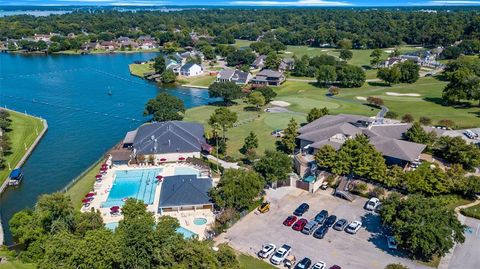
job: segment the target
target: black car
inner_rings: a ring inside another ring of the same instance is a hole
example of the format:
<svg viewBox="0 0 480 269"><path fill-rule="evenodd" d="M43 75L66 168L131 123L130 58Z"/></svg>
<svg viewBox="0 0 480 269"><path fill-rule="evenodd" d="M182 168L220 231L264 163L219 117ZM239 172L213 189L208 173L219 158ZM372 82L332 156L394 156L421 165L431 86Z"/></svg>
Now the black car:
<svg viewBox="0 0 480 269"><path fill-rule="evenodd" d="M323 210L315 216L315 220L318 224L322 225L327 218L328 216L328 212L327 210Z"/></svg>
<svg viewBox="0 0 480 269"><path fill-rule="evenodd" d="M303 203L292 213L297 216L301 216L306 212L308 211L309 207L310 206L306 203Z"/></svg>
<svg viewBox="0 0 480 269"><path fill-rule="evenodd" d="M319 239L323 239L325 235L328 231L329 227L324 225L321 226L315 231L313 235L314 237Z"/></svg>
<svg viewBox="0 0 480 269"><path fill-rule="evenodd" d="M330 227L336 222L337 218L335 215L330 215L325 221L324 225L328 227Z"/></svg>
<svg viewBox="0 0 480 269"><path fill-rule="evenodd" d="M341 231L345 228L348 223L349 222L345 219L339 219L335 224L333 227L333 229L338 230L336 231Z"/></svg>
<svg viewBox="0 0 480 269"><path fill-rule="evenodd" d="M312 261L308 258L306 257L302 259L295 267L295 269L306 269L310 268L311 264L312 264Z"/></svg>

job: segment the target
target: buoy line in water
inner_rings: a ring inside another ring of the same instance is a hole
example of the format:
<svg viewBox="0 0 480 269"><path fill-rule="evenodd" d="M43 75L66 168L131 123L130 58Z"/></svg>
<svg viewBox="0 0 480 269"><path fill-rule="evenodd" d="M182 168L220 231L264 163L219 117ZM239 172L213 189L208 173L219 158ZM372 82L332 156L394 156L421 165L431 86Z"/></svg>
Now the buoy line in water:
<svg viewBox="0 0 480 269"><path fill-rule="evenodd" d="M44 75L48 75L55 74L71 72L76 72L84 70L88 70L90 68L72 68L74 69L69 69L52 71L35 73L25 74L12 75L8 75L0 76L0 79L11 79L26 78Z"/></svg>

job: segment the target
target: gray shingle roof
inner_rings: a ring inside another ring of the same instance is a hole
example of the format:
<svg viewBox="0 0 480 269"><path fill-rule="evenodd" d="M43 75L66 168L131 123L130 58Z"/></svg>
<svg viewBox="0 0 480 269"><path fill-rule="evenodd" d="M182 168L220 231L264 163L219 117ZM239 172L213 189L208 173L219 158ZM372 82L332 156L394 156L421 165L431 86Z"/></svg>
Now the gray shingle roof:
<svg viewBox="0 0 480 269"><path fill-rule="evenodd" d="M275 78L279 78L283 76L284 75L280 72L269 69L265 69L261 71L255 76L258 77L264 77Z"/></svg>
<svg viewBox="0 0 480 269"><path fill-rule="evenodd" d="M177 152L181 153L188 152L201 152L201 145L206 142L204 136L204 130L203 125L196 123L173 121L169 121L167 122L159 122L143 125L138 128L137 133L133 142L133 146L136 150L137 154L150 154L154 153L158 154L165 153L173 153Z"/></svg>
<svg viewBox="0 0 480 269"><path fill-rule="evenodd" d="M198 205L213 204L207 192L213 187L211 178L198 178L194 175L178 175L176 176L165 177L162 183L159 204L159 208L179 206L187 206Z"/></svg>

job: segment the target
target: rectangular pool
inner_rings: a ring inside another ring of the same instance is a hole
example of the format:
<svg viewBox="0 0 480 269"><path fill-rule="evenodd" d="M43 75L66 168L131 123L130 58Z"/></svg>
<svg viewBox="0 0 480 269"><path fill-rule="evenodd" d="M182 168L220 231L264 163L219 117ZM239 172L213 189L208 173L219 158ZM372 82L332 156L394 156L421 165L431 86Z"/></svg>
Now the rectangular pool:
<svg viewBox="0 0 480 269"><path fill-rule="evenodd" d="M103 208L115 206L123 206L124 202L127 198L133 198L144 201L144 203L149 205L153 204L156 188L158 186L156 183L156 176L160 174L163 169L155 169L127 170L120 170L115 172L115 176L113 184L108 196L107 201L102 204Z"/></svg>
<svg viewBox="0 0 480 269"><path fill-rule="evenodd" d="M196 175L197 177L200 175L200 171L197 169L189 167L179 166L174 168L174 175Z"/></svg>

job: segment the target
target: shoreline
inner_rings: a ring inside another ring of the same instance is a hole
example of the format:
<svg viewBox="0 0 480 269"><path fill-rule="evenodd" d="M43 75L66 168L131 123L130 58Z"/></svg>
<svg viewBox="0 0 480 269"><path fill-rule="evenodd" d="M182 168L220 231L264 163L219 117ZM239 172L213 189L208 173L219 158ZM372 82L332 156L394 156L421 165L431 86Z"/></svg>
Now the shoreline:
<svg viewBox="0 0 480 269"><path fill-rule="evenodd" d="M20 168L28 159L36 147L43 138L45 134L48 129L48 124L46 120L38 117L26 114L13 110L5 108L1 108L12 112L23 114L27 116L39 119L43 124L43 129L38 135L35 140L32 144L27 150L23 156L13 169ZM3 225L0 216L0 246L2 246L4 242L4 236ZM0 187L0 195L4 192L8 185L8 177L2 184Z"/></svg>
<svg viewBox="0 0 480 269"><path fill-rule="evenodd" d="M3 51L6 53L18 54L23 55L36 55L40 56L61 55L99 55L120 54L124 54L145 53L159 53L161 52L157 49L158 50L142 50L122 51L118 50L112 51L95 51L82 54L83 50L73 51L75 50L70 50L48 53L49 52L36 51L30 52L15 50L17 51Z"/></svg>

